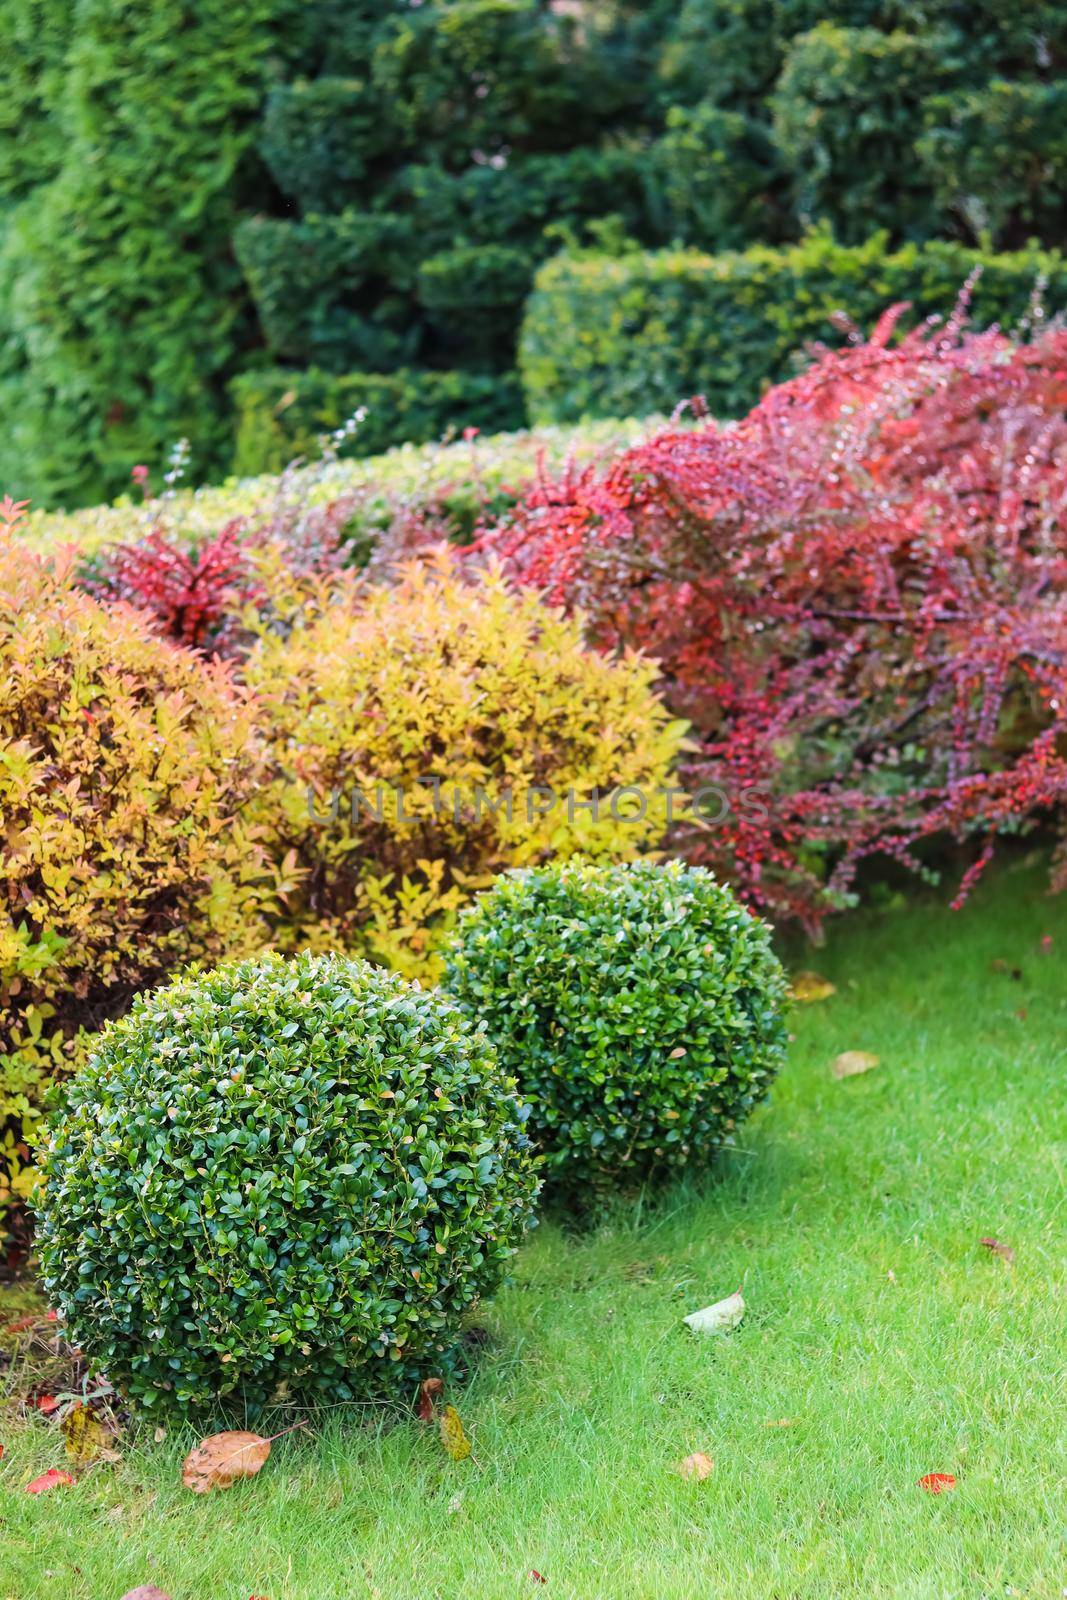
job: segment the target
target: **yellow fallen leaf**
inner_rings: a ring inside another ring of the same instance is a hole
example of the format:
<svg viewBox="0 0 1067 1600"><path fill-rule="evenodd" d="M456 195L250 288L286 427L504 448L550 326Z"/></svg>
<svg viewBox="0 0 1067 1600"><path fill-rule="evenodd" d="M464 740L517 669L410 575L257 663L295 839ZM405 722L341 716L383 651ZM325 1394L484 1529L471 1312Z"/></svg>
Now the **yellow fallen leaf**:
<svg viewBox="0 0 1067 1600"><path fill-rule="evenodd" d="M459 1414L453 1404L447 1404L443 1407L440 1423L440 1435L443 1446L450 1457L457 1462L471 1455L471 1444L465 1433Z"/></svg>
<svg viewBox="0 0 1067 1600"><path fill-rule="evenodd" d="M678 1465L677 1470L683 1478L693 1481L702 1481L712 1474L714 1467L714 1463L706 1454L699 1452L694 1452L682 1460Z"/></svg>
<svg viewBox="0 0 1067 1600"><path fill-rule="evenodd" d="M831 1072L834 1078L841 1079L866 1073L880 1064L880 1057L867 1051L845 1051L837 1056L831 1065Z"/></svg>
<svg viewBox="0 0 1067 1600"><path fill-rule="evenodd" d="M798 1003L811 1003L824 1000L836 993L836 986L813 971L804 971L797 974L791 981L789 992L791 998Z"/></svg>
<svg viewBox="0 0 1067 1600"><path fill-rule="evenodd" d="M105 1450L110 1435L84 1403L76 1402L61 1422L60 1427L65 1439L66 1457L79 1466L86 1466L99 1457Z"/></svg>

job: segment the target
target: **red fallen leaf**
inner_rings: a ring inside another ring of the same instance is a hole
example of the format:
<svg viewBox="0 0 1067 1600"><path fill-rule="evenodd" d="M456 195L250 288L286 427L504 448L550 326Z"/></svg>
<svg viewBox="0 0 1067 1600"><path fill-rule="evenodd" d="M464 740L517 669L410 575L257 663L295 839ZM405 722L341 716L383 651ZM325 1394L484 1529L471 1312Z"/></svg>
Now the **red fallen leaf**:
<svg viewBox="0 0 1067 1600"><path fill-rule="evenodd" d="M0 1444L0 1460L2 1460L4 1455L4 1448L3 1444Z"/></svg>
<svg viewBox="0 0 1067 1600"><path fill-rule="evenodd" d="M529 1578L534 1582L540 1584L544 1584L548 1581L535 1569L531 1569L529 1573Z"/></svg>
<svg viewBox="0 0 1067 1600"><path fill-rule="evenodd" d="M934 1472L925 1475L918 1480L918 1485L929 1493L938 1494L952 1490L956 1487L956 1478L952 1473Z"/></svg>
<svg viewBox="0 0 1067 1600"><path fill-rule="evenodd" d="M39 1494L60 1486L68 1486L73 1485L74 1481L73 1477L63 1469L51 1468L27 1485L24 1492L31 1494Z"/></svg>
<svg viewBox="0 0 1067 1600"><path fill-rule="evenodd" d="M436 1419L437 1403L444 1391L444 1381L438 1377L431 1377L426 1379L420 1384L419 1395L416 1409L419 1419L426 1423L431 1423Z"/></svg>
<svg viewBox="0 0 1067 1600"><path fill-rule="evenodd" d="M60 1406L60 1402L55 1396L44 1394L35 1397L34 1404L37 1410L45 1415L49 1415L56 1411Z"/></svg>
<svg viewBox="0 0 1067 1600"><path fill-rule="evenodd" d="M1053 948L1053 936L1049 934L1044 934L1040 941L1040 947L1043 953L1048 953Z"/></svg>

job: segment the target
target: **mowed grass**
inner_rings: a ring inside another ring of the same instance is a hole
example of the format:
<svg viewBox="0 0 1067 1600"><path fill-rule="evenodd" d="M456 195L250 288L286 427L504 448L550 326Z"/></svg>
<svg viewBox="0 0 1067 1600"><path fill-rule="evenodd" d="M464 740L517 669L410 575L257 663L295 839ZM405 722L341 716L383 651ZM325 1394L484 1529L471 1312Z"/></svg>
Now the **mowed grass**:
<svg viewBox="0 0 1067 1600"><path fill-rule="evenodd" d="M20 1492L34 1473L63 1460L54 1425L8 1418L0 1474L0 1600L116 1600L135 1584L153 1582L176 1600L434 1600L486 1600L535 1593L576 1600L850 1600L1060 1596L1065 1592L1063 1341L1067 899L1047 899L1040 866L1003 870L957 915L935 899L838 922L824 951L800 955L838 985L834 998L796 1011L791 1062L772 1097L714 1172L581 1237L546 1222L518 1258L514 1282L485 1313L490 1338L471 1384L454 1396L474 1443L474 1460L453 1463L430 1428L341 1410L315 1419L315 1436L281 1439L258 1480L201 1500L179 1486L188 1433L127 1443L123 1465L90 1470L75 1487L36 1498ZM732 1336L698 1341L680 1318L742 1285L749 1310ZM874 1050L883 1064L867 1076L836 1082L828 1064L843 1049ZM716 1469L703 1483L683 1482L674 1465L693 1450L709 1454ZM930 1471L955 1473L957 1490L935 1497L916 1485ZM1014 1267L980 1246L986 1234L1015 1248Z"/></svg>

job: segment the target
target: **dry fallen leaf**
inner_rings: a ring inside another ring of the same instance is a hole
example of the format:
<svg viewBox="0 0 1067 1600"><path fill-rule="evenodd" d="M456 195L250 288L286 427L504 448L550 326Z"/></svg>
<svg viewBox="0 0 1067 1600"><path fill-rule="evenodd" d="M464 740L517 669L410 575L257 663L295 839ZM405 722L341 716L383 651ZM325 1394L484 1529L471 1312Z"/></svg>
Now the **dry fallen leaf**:
<svg viewBox="0 0 1067 1600"><path fill-rule="evenodd" d="M416 1410L420 1420L428 1424L435 1420L437 1413L437 1404L443 1394L444 1388L444 1381L438 1377L433 1377L423 1380L420 1386Z"/></svg>
<svg viewBox="0 0 1067 1600"><path fill-rule="evenodd" d="M33 1402L37 1410L45 1415L49 1415L59 1409L60 1402L56 1397L49 1394L42 1394L35 1397Z"/></svg>
<svg viewBox="0 0 1067 1600"><path fill-rule="evenodd" d="M980 1244L992 1253L998 1255L1009 1265L1015 1264L1015 1253L1012 1247L993 1237L984 1237L980 1239Z"/></svg>
<svg viewBox="0 0 1067 1600"><path fill-rule="evenodd" d="M797 1419L793 1418L783 1418L779 1419L772 1419L763 1423L764 1428L782 1428L794 1426Z"/></svg>
<svg viewBox="0 0 1067 1600"><path fill-rule="evenodd" d="M702 1481L711 1475L714 1469L714 1463L706 1454L699 1452L694 1452L682 1460L677 1466L677 1470L684 1479L696 1481Z"/></svg>
<svg viewBox="0 0 1067 1600"><path fill-rule="evenodd" d="M445 1450L453 1460L458 1461L471 1455L471 1444L464 1431L462 1423L456 1408L450 1404L446 1404L443 1409L440 1422L440 1437Z"/></svg>
<svg viewBox="0 0 1067 1600"><path fill-rule="evenodd" d="M188 1455L183 1466L182 1481L193 1493L203 1493L230 1486L240 1479L256 1476L269 1457L272 1440L248 1431L226 1431L207 1438Z"/></svg>
<svg viewBox="0 0 1067 1600"><path fill-rule="evenodd" d="M745 1302L739 1290L732 1295L714 1304L688 1315L683 1319L685 1323L693 1332L704 1335L709 1335L729 1332L738 1326L744 1314Z"/></svg>
<svg viewBox="0 0 1067 1600"><path fill-rule="evenodd" d="M27 1485L24 1492L35 1495L46 1492L60 1486L68 1486L73 1484L74 1480L71 1474L62 1469L51 1468Z"/></svg>
<svg viewBox="0 0 1067 1600"><path fill-rule="evenodd" d="M109 1434L86 1405L81 1402L76 1402L59 1425L64 1438L67 1457L78 1466L85 1466L99 1457L108 1449Z"/></svg>
<svg viewBox="0 0 1067 1600"><path fill-rule="evenodd" d="M956 1485L956 1478L952 1473L934 1472L921 1477L918 1481L918 1485L929 1493L938 1494L954 1489Z"/></svg>
<svg viewBox="0 0 1067 1600"><path fill-rule="evenodd" d="M540 1572L535 1569L530 1569L529 1576L530 1580L538 1584L545 1584L547 1581Z"/></svg>
<svg viewBox="0 0 1067 1600"><path fill-rule="evenodd" d="M804 971L797 974L790 983L789 994L792 999L800 1003L812 1003L824 1000L836 993L836 986L817 973L810 971Z"/></svg>
<svg viewBox="0 0 1067 1600"><path fill-rule="evenodd" d="M880 1065L880 1057L867 1051L850 1050L839 1054L832 1063L831 1072L834 1078L841 1079L865 1073Z"/></svg>

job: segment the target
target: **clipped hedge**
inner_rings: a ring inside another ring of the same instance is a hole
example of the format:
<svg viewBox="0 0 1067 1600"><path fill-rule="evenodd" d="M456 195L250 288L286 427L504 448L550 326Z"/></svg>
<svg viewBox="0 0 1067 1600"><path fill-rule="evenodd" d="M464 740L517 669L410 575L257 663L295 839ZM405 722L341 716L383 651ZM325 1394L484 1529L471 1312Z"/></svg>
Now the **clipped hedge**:
<svg viewBox="0 0 1067 1600"><path fill-rule="evenodd" d="M401 443L419 444L471 427L492 433L522 426L523 402L517 378L453 371L415 371L406 369L390 374L358 372L336 375L316 369L304 371L273 368L248 373L236 379L232 387L237 410L236 473L244 475L279 471L297 456L317 457L319 437L341 427L360 407L368 413L345 448L347 454L370 455Z"/></svg>
<svg viewBox="0 0 1067 1600"><path fill-rule="evenodd" d="M842 313L859 326L870 325L891 302L910 301L917 315L950 313L969 274L981 268L971 304L974 323L1012 325L1028 313L1037 283L1044 283L1044 303L1049 312L1067 308L1067 261L1057 252L1033 248L995 256L946 241L888 251L884 233L850 248L817 231L795 247L761 248L715 257L688 251L635 252L616 258L589 251L557 255L540 270L526 310L519 359L528 412L536 422L565 422L641 408L670 411L681 399L701 393L715 416L736 417L750 409L766 386L791 374L807 342L843 343Z"/></svg>
<svg viewBox="0 0 1067 1600"><path fill-rule="evenodd" d="M49 1140L38 1230L44 1284L72 1339L130 1396L149 1405L190 1410L231 1394L254 1406L289 1394L332 1402L389 1394L413 1397L418 1378L454 1369L463 1312L495 1287L531 1216L536 1187L522 1109L484 1034L469 1029L453 1003L362 962L305 954L293 962L269 955L188 978L135 1002L132 1014L102 1034Z"/></svg>
<svg viewBox="0 0 1067 1600"><path fill-rule="evenodd" d="M710 1156L765 1093L785 1056L784 975L771 947L770 930L703 868L641 861L626 864L569 862L505 875L463 915L447 959L445 986L488 1034L531 1107L530 1130L544 1153L550 1183L573 1194L614 1192Z"/></svg>

